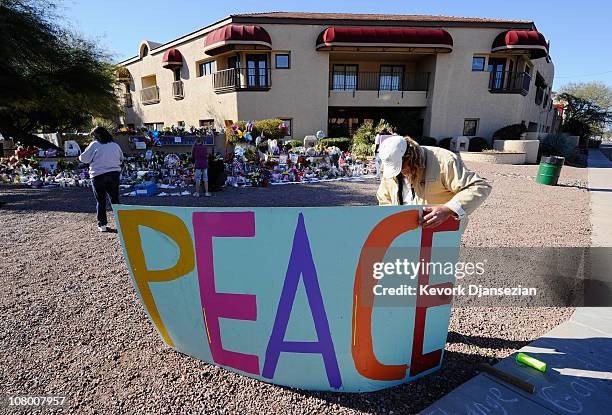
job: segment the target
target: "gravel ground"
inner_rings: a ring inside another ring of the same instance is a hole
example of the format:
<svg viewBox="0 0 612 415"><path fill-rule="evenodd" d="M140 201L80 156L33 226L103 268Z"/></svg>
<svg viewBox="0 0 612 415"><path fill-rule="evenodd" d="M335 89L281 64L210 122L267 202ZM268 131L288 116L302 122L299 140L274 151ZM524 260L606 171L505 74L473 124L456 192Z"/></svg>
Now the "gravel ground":
<svg viewBox="0 0 612 415"><path fill-rule="evenodd" d="M132 412L281 413L412 413L424 408L476 374L478 362L495 362L540 336L568 318L573 309L555 308L458 308L453 310L448 340L442 369L417 381L375 393L351 394L319 393L283 388L238 375L175 352L164 345L148 320L131 284L116 234L101 234L96 231L93 198L89 189L31 189L0 185L0 274L0 347L3 357L0 367L0 395L69 395L71 412ZM472 167L492 182L494 189L488 200L472 217L462 242L467 246L587 246L590 242L588 195L586 191L586 170L564 167L560 187L547 187L532 183L538 166L498 166L472 163ZM324 184L279 186L266 189L228 189L209 198L123 198L123 203L228 206L280 206L363 205L375 204L375 181L360 183L337 182Z"/></svg>

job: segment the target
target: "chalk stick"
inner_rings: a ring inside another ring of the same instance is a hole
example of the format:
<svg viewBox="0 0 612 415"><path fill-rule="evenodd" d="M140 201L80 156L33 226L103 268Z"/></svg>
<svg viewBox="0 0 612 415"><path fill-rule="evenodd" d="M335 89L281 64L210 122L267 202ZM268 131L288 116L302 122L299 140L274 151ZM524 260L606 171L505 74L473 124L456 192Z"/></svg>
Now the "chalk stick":
<svg viewBox="0 0 612 415"><path fill-rule="evenodd" d="M530 356L524 353L518 353L516 356L516 361L525 365L533 368L541 372L546 372L546 363Z"/></svg>
<svg viewBox="0 0 612 415"><path fill-rule="evenodd" d="M530 394L533 394L535 391L535 387L534 385L519 378L506 372L500 370L489 365L485 363L479 363L479 370L487 373Z"/></svg>

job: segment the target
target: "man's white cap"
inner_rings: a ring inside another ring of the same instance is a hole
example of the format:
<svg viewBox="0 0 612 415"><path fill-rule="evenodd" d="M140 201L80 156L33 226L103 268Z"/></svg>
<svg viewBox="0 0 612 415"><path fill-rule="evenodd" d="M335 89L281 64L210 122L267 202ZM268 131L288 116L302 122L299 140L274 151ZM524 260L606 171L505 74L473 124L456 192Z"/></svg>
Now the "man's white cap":
<svg viewBox="0 0 612 415"><path fill-rule="evenodd" d="M382 174L384 178L391 178L396 176L401 172L402 166L402 159L407 148L407 142L402 136L394 135L384 140L380 146L379 151L379 155L382 165Z"/></svg>

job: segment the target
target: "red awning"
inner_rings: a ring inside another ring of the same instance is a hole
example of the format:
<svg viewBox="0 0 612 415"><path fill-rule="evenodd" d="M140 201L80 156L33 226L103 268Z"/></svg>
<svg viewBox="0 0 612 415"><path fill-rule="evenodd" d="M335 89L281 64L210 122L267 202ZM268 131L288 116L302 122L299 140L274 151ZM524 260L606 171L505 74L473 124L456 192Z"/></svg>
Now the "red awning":
<svg viewBox="0 0 612 415"><path fill-rule="evenodd" d="M317 39L316 46L316 50L331 50L334 46L351 47L372 47L395 48L424 48L433 49L438 52L448 52L452 51L453 45L453 40L451 35L446 31L442 29L424 28L395 28L373 27L329 27L320 34Z"/></svg>
<svg viewBox="0 0 612 415"><path fill-rule="evenodd" d="M501 33L494 39L492 46L492 52L510 51L529 54L533 60L544 57L548 55L548 45L544 36L536 30L509 30Z"/></svg>
<svg viewBox="0 0 612 415"><path fill-rule="evenodd" d="M235 48L237 46L250 46L254 49L261 49L270 50L272 47L271 37L263 27L255 25L246 25L230 24L215 30L204 37L204 52L209 55L216 55Z"/></svg>
<svg viewBox="0 0 612 415"><path fill-rule="evenodd" d="M162 63L164 68L172 69L183 66L183 58L181 54L178 49L172 48L164 52Z"/></svg>

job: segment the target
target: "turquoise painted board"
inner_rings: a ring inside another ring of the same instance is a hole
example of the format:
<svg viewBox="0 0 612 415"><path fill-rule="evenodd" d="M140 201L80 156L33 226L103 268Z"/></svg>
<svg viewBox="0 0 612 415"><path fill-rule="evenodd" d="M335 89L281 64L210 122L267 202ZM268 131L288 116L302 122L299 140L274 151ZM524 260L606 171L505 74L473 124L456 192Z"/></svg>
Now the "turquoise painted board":
<svg viewBox="0 0 612 415"><path fill-rule="evenodd" d="M413 264L428 263L431 259L454 263L458 260L462 226L452 218L435 229L424 229L418 224L423 212L419 206L288 208L197 208L115 205L114 209L126 260L135 287L148 315L165 343L182 353L270 383L312 390L349 391L372 391L403 383L436 370L440 366L449 323L452 295L420 293L421 287L446 289L454 287L454 276L437 275L423 267L409 275L390 265L401 260ZM383 279L378 272L386 266Z"/></svg>

